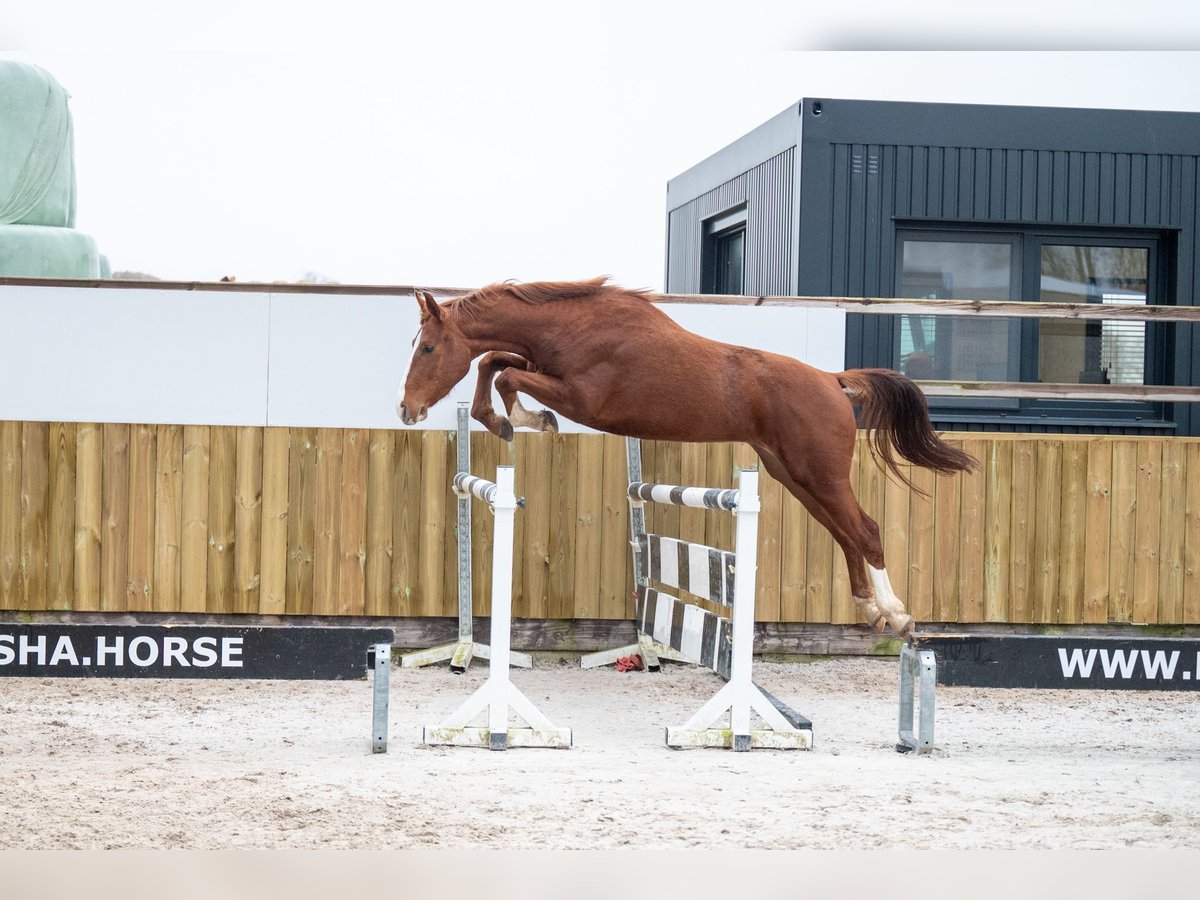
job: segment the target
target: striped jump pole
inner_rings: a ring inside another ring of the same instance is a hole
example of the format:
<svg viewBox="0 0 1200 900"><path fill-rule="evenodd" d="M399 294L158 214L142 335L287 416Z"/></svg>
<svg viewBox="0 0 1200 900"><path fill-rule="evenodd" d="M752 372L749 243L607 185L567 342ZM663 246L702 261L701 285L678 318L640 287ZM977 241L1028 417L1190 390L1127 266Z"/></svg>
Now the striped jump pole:
<svg viewBox="0 0 1200 900"><path fill-rule="evenodd" d="M457 524L456 531L458 566L458 637L455 642L404 654L400 659L401 667L419 667L449 661L450 670L457 674L465 673L474 658L489 659L490 647L473 639L472 578L472 532L471 501L473 496L491 506L493 500L478 493L490 485L494 496L495 484L470 474L470 441L468 404L462 401L458 405L456 437L457 470L452 482L452 487L457 497ZM510 665L525 668L532 667L532 659L527 653L511 652ZM523 501L517 500L518 506L523 505Z"/></svg>
<svg viewBox="0 0 1200 900"><path fill-rule="evenodd" d="M423 739L425 744L484 747L500 751L512 746L527 747L570 748L572 741L571 729L555 727L510 680L511 601L512 595L514 524L518 503L514 493L514 469L510 466L499 466L495 483L461 472L454 477L455 489L488 504L495 517L492 570L492 601L490 662L488 678L459 708L439 724L424 728ZM525 726L509 727L510 711L525 722ZM471 722L486 711L486 726L472 726Z"/></svg>

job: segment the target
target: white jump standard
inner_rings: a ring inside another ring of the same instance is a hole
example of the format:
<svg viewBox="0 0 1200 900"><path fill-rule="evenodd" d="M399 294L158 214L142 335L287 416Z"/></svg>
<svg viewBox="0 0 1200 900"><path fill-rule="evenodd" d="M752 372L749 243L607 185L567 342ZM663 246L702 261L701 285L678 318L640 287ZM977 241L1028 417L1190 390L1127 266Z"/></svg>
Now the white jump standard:
<svg viewBox="0 0 1200 900"><path fill-rule="evenodd" d="M458 639L454 642L404 654L400 659L401 667L420 667L450 660L449 669L459 675L468 669L473 658L488 659L491 651L488 645L473 641L472 581L471 501L469 493L462 493L455 487L458 498L456 534L458 557ZM470 473L470 441L468 405L460 402L457 411L457 473ZM526 668L532 667L531 657L524 653L510 652L510 665Z"/></svg>
<svg viewBox="0 0 1200 900"><path fill-rule="evenodd" d="M489 505L495 516L492 576L492 600L490 664L488 678L459 708L438 725L424 727L423 738L425 744L484 747L496 750L518 747L570 748L572 741L571 729L555 727L512 683L509 677L514 528L514 519L518 504L514 492L514 471L512 466L499 466L495 484L461 471L454 476L454 487L459 496L473 496ZM471 726L471 721L487 710L487 726ZM527 724L515 727L509 725L510 710Z"/></svg>

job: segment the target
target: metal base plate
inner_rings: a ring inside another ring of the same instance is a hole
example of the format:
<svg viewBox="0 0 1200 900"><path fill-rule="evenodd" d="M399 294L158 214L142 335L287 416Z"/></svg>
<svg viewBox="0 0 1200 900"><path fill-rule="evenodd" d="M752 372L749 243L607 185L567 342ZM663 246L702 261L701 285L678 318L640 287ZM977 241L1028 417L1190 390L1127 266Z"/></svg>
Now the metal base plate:
<svg viewBox="0 0 1200 900"><path fill-rule="evenodd" d="M423 730L423 742L428 745L441 745L501 750L509 748L532 748L571 749L573 740L572 732L570 728L538 729L523 727L512 727L504 734L494 734L486 727L464 727L426 726Z"/></svg>

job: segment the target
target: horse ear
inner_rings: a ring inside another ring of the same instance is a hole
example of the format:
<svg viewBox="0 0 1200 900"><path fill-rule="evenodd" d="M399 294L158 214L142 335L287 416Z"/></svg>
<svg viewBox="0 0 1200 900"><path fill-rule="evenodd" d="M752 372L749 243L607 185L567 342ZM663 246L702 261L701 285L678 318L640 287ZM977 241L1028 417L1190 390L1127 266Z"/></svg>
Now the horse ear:
<svg viewBox="0 0 1200 900"><path fill-rule="evenodd" d="M423 317L429 317L436 321L441 321L441 310L439 304L428 291L414 290L414 295L418 302L421 308Z"/></svg>

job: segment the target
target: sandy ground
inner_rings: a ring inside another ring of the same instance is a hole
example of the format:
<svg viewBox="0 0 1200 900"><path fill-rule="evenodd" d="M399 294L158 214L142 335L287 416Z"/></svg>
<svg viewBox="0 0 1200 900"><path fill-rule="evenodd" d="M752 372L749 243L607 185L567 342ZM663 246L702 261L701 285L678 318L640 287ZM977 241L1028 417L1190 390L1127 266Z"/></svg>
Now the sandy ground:
<svg viewBox="0 0 1200 900"><path fill-rule="evenodd" d="M421 728L451 711L487 674L481 664L459 677L442 668L393 671L389 753L369 752L370 689L368 683L5 679L0 684L0 848L608 848L619 847L810 848L1042 848L1196 847L1200 837L1200 694L939 689L937 751L925 757L895 753L898 671L894 658L756 664L756 680L814 720L815 748L810 752L670 751L663 746L663 725L680 724L721 684L710 672L674 665L658 675L581 669L555 660L514 674L514 681L556 724L573 727L575 747L570 751L431 748L420 744Z"/></svg>

